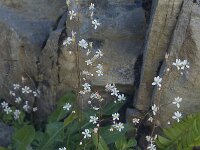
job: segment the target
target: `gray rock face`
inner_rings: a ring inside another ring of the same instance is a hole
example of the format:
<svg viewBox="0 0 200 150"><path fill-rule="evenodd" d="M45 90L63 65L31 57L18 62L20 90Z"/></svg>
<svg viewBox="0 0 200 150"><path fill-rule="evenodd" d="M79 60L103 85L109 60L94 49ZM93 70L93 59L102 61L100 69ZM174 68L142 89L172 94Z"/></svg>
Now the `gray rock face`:
<svg viewBox="0 0 200 150"><path fill-rule="evenodd" d="M64 22L60 18L64 13L66 5L64 0L53 1L49 0L29 1L4 1L0 0L0 36L1 34L0 43L0 68L1 72L0 79L0 86L1 90L0 97L12 102L13 100L9 94L9 90L14 83L21 83L22 76L23 78L24 76L29 82L24 83L35 89L38 85L39 79L38 69L39 57L44 46L52 30L53 30L60 26L59 22ZM58 44L59 43L53 43Z"/></svg>
<svg viewBox="0 0 200 150"><path fill-rule="evenodd" d="M0 137L0 146L6 147L10 144L11 140L12 132L13 132L13 128L6 125L1 122L0 123L0 134L1 132Z"/></svg>
<svg viewBox="0 0 200 150"><path fill-rule="evenodd" d="M158 125L163 126L167 125L167 122L173 120L172 117L177 110L182 112L183 116L191 113L198 112L200 107L199 100L199 75L198 77L199 69L199 61L200 39L199 33L200 15L200 7L196 4L191 1L184 1L180 0L170 1L166 1L154 1L153 8L153 12L150 26L149 31L147 34L147 41L145 45L144 60L141 77L140 85L135 98L135 107L140 110L146 111L150 108L151 104L161 105L160 110L158 115L156 116L158 120L156 122ZM179 71L171 64L177 60L175 59L188 60L190 64L190 69L187 71L182 71L184 75L181 75L181 71ZM151 85L154 78L158 75L163 78L161 90L159 90ZM174 98L179 97L183 98L182 102L180 103L181 107L179 109L173 104ZM165 59L166 52L169 55L167 59Z"/></svg>
<svg viewBox="0 0 200 150"><path fill-rule="evenodd" d="M155 91L153 98L157 104L164 104L171 103L175 97L179 97L183 98L179 109L177 109L176 105L172 104L167 105L161 108L160 116L158 118L162 126L166 125L166 122L172 120L171 118L176 110L182 112L183 116L192 113L199 112L200 106L199 100L200 96L199 89L200 91L200 79L199 75L200 67L199 59L200 55L200 33L199 29L200 25L200 7L195 4L191 1L184 1L184 4L179 15L179 18L176 25L169 49L170 55L168 60L163 64L162 68L161 73L163 77L163 86L161 91ZM190 63L190 70L184 71L182 76L179 71L174 67L172 67L172 63L175 62L175 59L188 60ZM170 68L170 72L165 72L166 68Z"/></svg>
<svg viewBox="0 0 200 150"><path fill-rule="evenodd" d="M70 35L74 25L70 23L65 11L66 5L64 0L22 0L17 1L9 0L0 0L0 31L0 69L1 73L0 78L1 91L0 96L8 101L13 101L9 95L9 89L13 83L21 83L22 76L28 80L29 86L41 90L41 96L33 101L34 105L38 106L37 118L43 120L47 114L51 112L58 98L62 96L66 91L77 90L78 79L76 57L73 51L70 56L68 52L68 48L62 45L63 40ZM103 1L99 0L95 2L96 8L95 15L101 22L102 26L97 30L88 28L90 21L86 15L88 11L88 7L91 1L82 1L69 7L69 10L80 7L82 12L79 24L81 37L89 41L93 41L97 44L96 48L103 48L104 56L102 60L104 67L105 76L101 78L94 78L91 82L94 86L95 90L101 90L106 83L116 83L122 93L133 94L134 70L135 63L138 57L142 52L143 45L146 27L145 18L145 13L140 3L135 3L134 0L120 1L113 0ZM80 69L86 68L85 62L86 56L84 52L79 55L80 61ZM95 72L94 68L90 71ZM67 22L65 27L66 18Z"/></svg>
<svg viewBox="0 0 200 150"><path fill-rule="evenodd" d="M144 40L145 30L146 28L144 10L139 6L138 8L134 1L116 1L110 0L103 2L99 0L95 2L96 8L94 18L98 18L102 25L96 30L93 29L89 15L90 14L88 8L90 2L84 1L77 4L71 4L68 10L76 10L79 8L85 8L81 10L79 29L81 36L80 40L83 38L89 41L93 41L96 46L96 50L99 48L103 50L104 55L102 60L105 71L105 75L101 78L95 77L92 81L93 85L101 86L111 82L128 87L133 86L134 80L134 68L138 55L142 54L142 49ZM73 20L72 23L68 20L67 28L68 34L72 30L76 31ZM88 59L84 53L80 63L82 68L80 69L87 68L85 61L83 60ZM133 91L127 88L126 87L126 93L128 89L130 94ZM62 50L64 51L68 49L67 48ZM95 70L91 68L94 73ZM137 29L140 28L140 30Z"/></svg>
<svg viewBox="0 0 200 150"><path fill-rule="evenodd" d="M152 14L149 29L146 36L146 40L144 53L142 70L140 84L138 92L136 94L134 102L135 102L135 107L140 110L148 110L151 103L151 99L153 90L153 86L151 85L153 81L153 79L158 73L159 67L164 59L167 50L170 42L170 39L172 35L177 21L177 17L179 14L182 2L182 0L168 1L170 0L154 0L152 6Z"/></svg>

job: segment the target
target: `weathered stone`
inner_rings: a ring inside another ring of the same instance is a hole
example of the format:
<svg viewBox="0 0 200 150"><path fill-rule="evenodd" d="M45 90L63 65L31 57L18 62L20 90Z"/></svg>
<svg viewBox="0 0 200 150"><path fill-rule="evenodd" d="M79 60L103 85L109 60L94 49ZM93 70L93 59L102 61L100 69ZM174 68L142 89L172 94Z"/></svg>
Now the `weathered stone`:
<svg viewBox="0 0 200 150"><path fill-rule="evenodd" d="M168 61L163 64L160 74L162 75L163 79L163 86L161 91L155 91L153 98L154 102L158 105L161 104L165 104L164 107L160 108L160 113L158 118L162 126L165 126L167 122L172 120L173 113L178 110L179 111L182 112L183 116L187 114L190 114L195 112L199 112L200 106L199 100L200 94L199 95L200 85L200 79L199 75L200 69L200 65L199 61L200 55L200 33L199 29L200 25L200 7L195 4L191 1L184 1L184 4L182 8L175 28L174 33L169 46L169 51L170 55ZM183 71L183 75L180 75L181 71L178 71L175 67L171 66L174 61L175 63L175 59L180 59L182 60L187 59L190 63L190 68L187 73L187 71ZM184 98L180 104L182 106L178 109L177 109L176 105L170 104L174 99L174 98L179 96L179 97ZM170 68L169 72L164 71L168 68Z"/></svg>
<svg viewBox="0 0 200 150"><path fill-rule="evenodd" d="M181 7L182 1L184 0L154 0L152 6L152 14L149 29L147 32L147 34L143 59L143 63L141 76L139 89L138 90L135 96L134 103L135 107L140 110L147 111L149 108L151 103L151 99L153 90L153 86L151 85L153 81L153 78L158 75L159 66L161 65L168 48L173 31L174 30Z"/></svg>
<svg viewBox="0 0 200 150"><path fill-rule="evenodd" d="M14 101L9 95L9 89L13 83L21 83L22 76L27 78L30 87L41 90L41 95L33 101L34 105L38 106L37 119L46 118L46 114L51 112L58 98L62 96L67 91L72 90L76 90L78 86L78 69L76 61L77 58L73 50L70 56L67 48L62 45L63 39L70 35L73 26L68 19L65 28L65 22L67 15L65 11L66 4L64 0L59 0L55 1L49 0L21 0L17 1L9 0L0 0L0 30L2 31L0 34L0 69L2 73L0 76L1 94L0 96L8 101ZM88 6L92 2L83 0L78 2L80 4L69 7L69 10L80 6L82 12L79 24L81 37L89 41L93 41L96 46L94 52L99 48L103 49L104 55L102 60L104 68L104 77L100 78L94 77L91 82L95 90L102 91L103 87L106 83L115 83L121 92L133 95L134 78L134 71L135 63L142 50L146 28L145 15L141 2L137 2L133 0L129 1L113 0L103 1L101 0L95 1L96 10L95 15L103 25L96 30L89 28L91 21L86 15L88 12ZM86 58L85 51L79 55L80 63L80 69L86 68L85 60ZM96 67L88 71L95 73Z"/></svg>
<svg viewBox="0 0 200 150"><path fill-rule="evenodd" d="M8 126L1 122L0 123L0 146L7 147L11 142L11 137L13 132L13 128Z"/></svg>
<svg viewBox="0 0 200 150"><path fill-rule="evenodd" d="M92 84L96 86L104 86L108 83L116 83L116 85L120 86L120 91L125 93L132 94L133 92L134 74L134 69L135 63L138 57L142 52L143 45L146 26L145 19L145 15L140 2L140 5L134 3L134 0L130 1L112 1L114 0L102 1L100 0L95 2L96 8L94 18L98 18L102 25L96 30L93 29L89 15L90 14L88 8L90 1L82 1L77 4L71 3L69 10L75 10L75 12L78 8L81 10L81 14L79 17L79 29L81 38L94 42L95 46L94 51L88 58L85 54L86 52L81 53L80 61L80 65L81 69L88 68L86 65L85 60L92 57L92 56L98 48L102 49L104 54L103 58L97 63L103 62L104 72L105 72L103 77L99 77L95 76L91 81ZM71 34L71 30L77 31L75 30L77 29L74 25L74 21L68 21L67 26L67 33ZM94 66L88 69L94 74L95 74L96 69L94 64ZM62 51L70 50L66 48ZM72 52L75 53L75 50L72 49ZM140 30L137 29L140 28Z"/></svg>

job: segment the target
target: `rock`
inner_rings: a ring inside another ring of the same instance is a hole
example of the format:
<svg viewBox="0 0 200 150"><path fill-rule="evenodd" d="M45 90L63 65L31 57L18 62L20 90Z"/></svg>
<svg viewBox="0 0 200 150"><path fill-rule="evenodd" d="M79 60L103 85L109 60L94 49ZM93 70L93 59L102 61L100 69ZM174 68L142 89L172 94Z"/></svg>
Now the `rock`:
<svg viewBox="0 0 200 150"><path fill-rule="evenodd" d="M81 38L88 40L86 41L94 42L95 47L93 52L88 58L85 54L86 52L81 53L80 62L81 66L81 70L88 67L84 61L91 57L95 52L99 48L103 50L104 56L98 63L103 63L104 71L104 76L100 78L95 76L91 81L92 84L96 86L104 86L108 83L116 83L120 87L120 91L131 94L133 93L134 75L134 69L137 58L142 53L142 49L143 45L145 32L146 28L145 15L144 11L142 8L141 4L134 3L134 0L130 1L115 1L111 0L103 1L99 0L95 2L96 8L94 18L98 18L102 25L96 30L91 26L91 21L89 16L88 18L89 12L88 7L90 3L84 1L80 1L79 4L72 3L68 9L76 11L79 7L82 13L79 17L80 22L78 26L80 31ZM71 30L77 31L73 21L68 21L67 26L67 32L70 37L71 34ZM95 75L96 68L90 66L90 71ZM69 51L69 49L63 47L62 51ZM72 52L75 53L75 52L72 48ZM140 30L137 29L140 28Z"/></svg>
<svg viewBox="0 0 200 150"><path fill-rule="evenodd" d="M1 122L0 123L0 134L1 132L0 137L0 146L5 147L6 147L11 143L11 139L13 131L13 128L8 126Z"/></svg>
<svg viewBox="0 0 200 150"><path fill-rule="evenodd" d="M154 0L152 6L152 14L150 23L149 28L146 35L145 50L144 49L143 63L140 82L139 88L136 93L134 101L134 105L138 110L147 111L150 107L153 89L152 82L153 82L153 78L158 75L159 68L163 61L169 45L171 37L173 33L181 7L182 3L183 0L176 0L172 1L166 0Z"/></svg>
<svg viewBox="0 0 200 150"><path fill-rule="evenodd" d="M187 115L192 113L199 112L200 106L199 100L200 94L199 95L200 85L200 78L198 74L200 70L200 65L199 61L200 55L199 50L200 52L200 33L199 29L200 25L200 7L191 1L184 1L184 4L182 8L170 43L169 48L169 59L164 63L160 72L160 75L162 75L163 81L163 88L159 91L155 90L153 97L154 102L158 105L160 104L166 106L161 108L160 109L160 113L158 117L161 126L165 126L168 121L172 122L172 117L177 110L182 112L183 116ZM181 75L181 71L178 71L175 66L171 66L174 61L175 63L175 59L188 60L190 64L190 69L183 71L183 75ZM174 104L170 104L177 96L183 98L179 109ZM166 72L166 68L170 68L170 72Z"/></svg>
<svg viewBox="0 0 200 150"><path fill-rule="evenodd" d="M1 0L0 3L0 42L0 68L1 72L0 77L0 86L1 90L0 97L5 99L7 101L13 103L13 98L9 94L9 90L12 90L12 85L15 83L20 83L22 86L27 85L33 89L37 89L40 81L38 64L42 49L45 47L47 39L52 31L57 28L63 28L65 21L63 21L62 16L66 16L65 9L66 5L64 0L53 1L49 0L27 1L21 0L16 2L14 1L5 1ZM22 77L25 77L27 81L22 83ZM35 103L32 97L31 102ZM57 45L59 43L53 43Z"/></svg>
<svg viewBox="0 0 200 150"><path fill-rule="evenodd" d="M53 110L57 100L67 91L76 90L78 86L78 76L76 60L77 58L74 52L70 55L67 48L62 45L63 40L70 35L74 25L70 23L68 19L65 27L65 22L67 15L65 9L66 5L64 0L59 0L55 1L49 0L21 0L17 1L9 0L1 0L0 3L0 32L0 71L2 72L0 76L1 95L0 96L8 101L13 102L13 98L9 96L9 90L13 83L27 84L33 89L39 89L41 93L40 97L31 100L34 106L38 106L38 111L35 116L40 122ZM86 15L88 12L89 1L81 1L77 4L69 7L69 10L76 9L77 6L81 8L82 13L79 22L81 38L94 42L96 46L94 52L99 48L103 49L104 55L103 60L97 63L103 62L104 70L104 77L100 78L95 77L90 81L94 89L101 92L106 83L115 83L120 91L129 95L133 95L135 75L134 70L136 61L141 54L143 45L146 28L145 13L142 7L142 2L132 0L120 1L122 0L115 1L111 0L103 1L99 0L95 2L96 10L95 15L101 22L102 26L96 30L87 27L91 22ZM80 70L86 67L85 61L86 57L85 52L81 52L79 57L80 61ZM22 76L28 82L21 83ZM96 72L96 68L91 68L91 72Z"/></svg>

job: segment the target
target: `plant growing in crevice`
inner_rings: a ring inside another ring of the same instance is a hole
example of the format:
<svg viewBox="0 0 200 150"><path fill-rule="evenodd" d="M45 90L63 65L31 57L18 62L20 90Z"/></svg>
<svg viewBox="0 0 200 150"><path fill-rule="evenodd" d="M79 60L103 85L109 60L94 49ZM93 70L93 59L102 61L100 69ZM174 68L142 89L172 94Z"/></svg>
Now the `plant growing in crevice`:
<svg viewBox="0 0 200 150"><path fill-rule="evenodd" d="M72 23L74 28L69 32L71 33L63 42L63 46L65 46L69 55L74 55L76 60L76 69L78 81L76 87L77 87L75 92L69 92L61 97L54 112L47 118L48 122L43 130L35 129L32 121L25 122L24 117L21 121L20 126L17 127L13 135L11 145L6 149L19 150L26 150L30 149L35 150L53 150L57 149L61 150L70 149L78 150L83 149L87 150L91 149L106 150L110 149L115 150L128 150L136 147L137 143L134 139L125 137L126 133L134 128L132 124L121 122L120 115L118 111L122 106L126 100L125 95L119 91L114 83L106 83L105 88L106 94L110 96L109 102L105 98L99 91L95 91L92 87L91 80L92 82L94 76L101 78L104 74L103 64L100 59L104 56L103 50L99 48L94 48L94 43L90 42L86 39L82 38L80 31L80 25L81 8L77 8L69 11L68 21ZM98 30L102 25L95 15L95 6L92 2L88 7L89 11L90 24L94 31ZM24 105L20 108L27 113L30 111L37 112L37 107L30 106L28 98L24 98ZM36 90L32 91L27 85L21 89L23 93L27 95L30 94L37 96L40 92ZM6 102L2 102L2 108L7 115L13 112ZM86 68L81 69L80 58L83 52L86 58L85 63ZM85 110L82 105L83 103L82 97L87 97L88 101L87 102L88 106ZM16 95L16 93L9 93L16 98L16 103L21 101ZM69 6L79 1L73 1L67 0L67 5ZM15 119L16 114L21 115L18 111L13 114ZM94 73L89 70L95 69ZM79 100L82 101L80 106Z"/></svg>

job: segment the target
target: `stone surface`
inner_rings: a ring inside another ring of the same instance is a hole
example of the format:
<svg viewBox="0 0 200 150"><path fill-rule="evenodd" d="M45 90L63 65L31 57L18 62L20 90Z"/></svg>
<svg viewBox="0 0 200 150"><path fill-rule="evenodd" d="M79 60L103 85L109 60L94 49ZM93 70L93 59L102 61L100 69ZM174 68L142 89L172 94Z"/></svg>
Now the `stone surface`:
<svg viewBox="0 0 200 150"><path fill-rule="evenodd" d="M10 144L11 140L12 132L13 132L13 128L8 126L1 122L0 123L0 134L1 132L0 137L0 146L6 147Z"/></svg>
<svg viewBox="0 0 200 150"><path fill-rule="evenodd" d="M159 69L160 65L161 65L168 48L173 31L174 30L181 7L182 1L184 0L154 0L152 6L152 14L150 23L149 28L146 35L146 39L144 52L143 59L143 63L141 75L140 84L138 91L136 93L134 101L134 106L138 109L143 111L147 111L149 108L151 103L151 99L153 90L153 86L151 85L155 76L157 76Z"/></svg>
<svg viewBox="0 0 200 150"><path fill-rule="evenodd" d="M76 56L73 51L70 56L68 52L68 48L63 46L62 43L67 36L70 36L73 25L69 21L69 17L67 20L67 15L65 0L21 0L17 1L11 0L0 0L0 31L0 71L2 72L0 76L0 82L1 90L0 97L12 102L13 98L9 96L9 90L13 83L21 83L22 76L27 80L23 85L27 84L34 89L39 89L41 93L40 97L31 100L32 104L39 107L36 116L39 121L45 120L47 114L52 111L58 99L67 91L74 90L78 88L78 77L76 60ZM138 57L142 52L146 28L145 12L142 7L142 2L132 0L120 1L122 0L95 1L96 8L96 12L95 16L101 21L102 26L96 31L88 28L89 21L86 15L88 11L88 7L91 1L79 1L79 4L70 6L69 10L80 6L82 12L79 22L81 38L85 38L86 40L96 42L96 46L93 55L98 48L103 49L104 55L103 61L105 76L102 78L94 78L91 82L94 86L94 90L102 91L103 87L107 83L116 83L121 92L132 95L135 77L134 72L135 63ZM85 68L85 62L86 56L84 52L79 55L81 69ZM90 71L95 72L94 67ZM66 18L68 23L65 24Z"/></svg>
<svg viewBox="0 0 200 150"><path fill-rule="evenodd" d="M142 54L142 50L146 28L145 16L145 12L142 8L141 4L134 3L134 0L128 1L115 1L111 0L103 1L99 0L94 2L96 7L94 18L98 18L102 25L95 31L91 25L91 21L89 17L88 18L89 13L88 8L90 1L85 1L78 4L74 3L70 5L69 10L77 10L79 7L82 13L79 17L80 22L79 27L81 37L89 41L93 41L96 46L93 53L88 57L83 53L80 59L81 69L88 68L86 65L85 60L92 57L92 56L98 48L102 49L104 54L103 58L97 63L103 62L104 69L105 73L102 78L96 77L91 81L93 85L99 86L103 86L109 83L115 83L120 86L123 91L121 92L131 93L133 92L134 74L134 69L135 63L139 55ZM74 22L68 21L67 26L67 30L69 34L72 30L76 31L77 28L74 26ZM96 67L89 68L95 75ZM71 51L75 54L75 49ZM137 29L140 28L140 30ZM62 50L65 51L65 49Z"/></svg>
<svg viewBox="0 0 200 150"><path fill-rule="evenodd" d="M174 112L178 110L178 111L182 112L183 116L192 113L199 112L200 106L199 100L200 96L199 89L200 91L200 79L199 75L200 69L200 65L199 61L200 55L200 29L199 31L200 23L200 7L195 4L191 1L184 1L184 4L182 8L170 43L169 48L170 55L168 61L163 64L160 74L162 75L163 79L163 86L161 91L155 91L154 94L153 99L156 104L162 104L160 105L171 103L175 97L179 97L184 98L180 104L182 106L178 109L174 104L164 105L160 110L160 114L158 118L162 126L165 126L167 121L172 121L171 117L172 117ZM188 71L184 71L182 76L180 73L175 67L172 67L172 62L175 62L176 57L182 60L187 59L190 63L190 68ZM166 68L170 68L170 72L165 72Z"/></svg>

